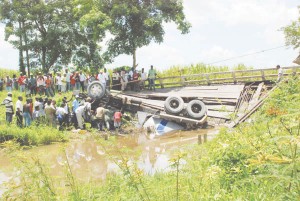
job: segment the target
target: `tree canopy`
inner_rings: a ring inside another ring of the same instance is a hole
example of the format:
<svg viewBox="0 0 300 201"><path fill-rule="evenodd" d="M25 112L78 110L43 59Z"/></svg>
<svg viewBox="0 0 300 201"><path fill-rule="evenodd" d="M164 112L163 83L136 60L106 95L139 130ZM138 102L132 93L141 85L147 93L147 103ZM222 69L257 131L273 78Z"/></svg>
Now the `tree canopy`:
<svg viewBox="0 0 300 201"><path fill-rule="evenodd" d="M148 45L153 41L157 43L163 42L163 38L165 33L164 28L164 23L173 22L177 24L178 28L183 34L188 33L190 25L186 20L183 10L182 1L178 0L112 0L108 1L102 0L100 3L104 13L110 17L112 24L110 31L113 36L108 45L108 53L114 57L122 54L133 55L133 67L136 67L136 53L137 49Z"/></svg>
<svg viewBox="0 0 300 201"><path fill-rule="evenodd" d="M20 53L20 70L25 73L25 65L29 69L35 67L47 72L52 68L61 65L67 65L71 62L80 67L88 67L96 70L101 67L106 63L110 62L117 56L121 54L133 55L133 67L136 67L136 53L137 49L148 45L152 42L161 43L164 37L164 25L171 22L175 23L180 31L184 34L189 32L190 24L186 21L181 0L100 0L96 1L86 0L21 0L0 0L0 21L6 25L5 33L7 39ZM100 44L109 32L112 37L109 39L107 52L103 52Z"/></svg>
<svg viewBox="0 0 300 201"><path fill-rule="evenodd" d="M288 26L284 27L283 30L285 34L286 40L287 45L292 45L295 49L300 47L300 6L298 6L299 14L299 15L298 19Z"/></svg>

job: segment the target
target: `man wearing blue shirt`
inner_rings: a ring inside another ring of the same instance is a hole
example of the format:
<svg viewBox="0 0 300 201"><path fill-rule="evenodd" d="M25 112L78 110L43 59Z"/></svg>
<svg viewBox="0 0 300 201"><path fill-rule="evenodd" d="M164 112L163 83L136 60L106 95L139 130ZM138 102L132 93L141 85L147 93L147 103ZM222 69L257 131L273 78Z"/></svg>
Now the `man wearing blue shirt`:
<svg viewBox="0 0 300 201"><path fill-rule="evenodd" d="M77 95L74 97L76 98L72 103L72 111L75 112L75 111L79 106L80 102L79 101L79 96Z"/></svg>
<svg viewBox="0 0 300 201"><path fill-rule="evenodd" d="M78 128L78 124L76 116L75 111L79 106L80 104L79 100L79 96L77 95L74 97L76 98L72 103L72 112L73 110L72 118L71 120L73 124L76 129Z"/></svg>

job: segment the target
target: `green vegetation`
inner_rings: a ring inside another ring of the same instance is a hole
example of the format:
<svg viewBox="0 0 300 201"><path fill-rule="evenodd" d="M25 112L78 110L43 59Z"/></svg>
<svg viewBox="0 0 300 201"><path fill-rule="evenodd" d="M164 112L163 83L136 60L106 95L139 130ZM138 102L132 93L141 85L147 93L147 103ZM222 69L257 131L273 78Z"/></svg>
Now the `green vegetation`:
<svg viewBox="0 0 300 201"><path fill-rule="evenodd" d="M22 145L30 146L33 145L49 144L52 142L62 142L67 140L67 132L62 132L55 128L49 127L42 123L39 126L34 123L28 128L21 128L17 127L16 122L16 117L13 118L13 123L9 125L5 122L5 106L0 106L0 143L10 140L14 140ZM25 100L25 94L18 91L13 91L13 97L14 107L17 100L18 96L23 96L23 100ZM4 90L4 91L0 92L0 103L4 100L8 93ZM63 96L56 96L55 100L60 103Z"/></svg>
<svg viewBox="0 0 300 201"><path fill-rule="evenodd" d="M291 45L296 49L300 47L300 15L299 15L298 19L288 26L284 27L283 29L286 39L286 43L287 45ZM299 14L300 14L300 6L298 6Z"/></svg>
<svg viewBox="0 0 300 201"><path fill-rule="evenodd" d="M0 68L0 78L5 78L6 75L8 75L10 76L11 79L15 73L18 77L19 73L19 72L15 70L4 69Z"/></svg>
<svg viewBox="0 0 300 201"><path fill-rule="evenodd" d="M153 176L146 175L138 167L136 163L132 163L130 156L132 151L118 149L116 144L112 141L99 140L99 144L110 160L115 162L121 170L121 174L109 174L104 182L81 183L74 177L66 159L66 175L64 179L67 183L63 190L54 183L58 181L47 174L47 168L40 164L37 159L31 160L25 160L21 167L33 167L25 169L19 177L21 182L16 189L14 185L5 195L4 199L15 197L24 200L37 200L46 198L50 200L298 200L300 195L299 169L300 153L299 147L300 139L300 94L300 79L290 79L289 81L280 83L262 108L251 118L251 122L242 124L236 129L223 129L215 139L201 146L195 145L181 148L173 153L173 157L170 161L171 169L168 173L157 173ZM35 175L28 179L27 175ZM187 162L184 166L183 160Z"/></svg>
<svg viewBox="0 0 300 201"><path fill-rule="evenodd" d="M186 20L183 10L183 3L179 0L174 1L158 0L154 1L142 0L138 1L132 0L113 0L109 1L103 0L99 1L81 0L61 0L57 1L29 0L20 1L18 0L0 0L0 22L5 24L5 40L9 41L13 46L19 50L19 61L20 71L25 73L26 69L29 75L32 70L38 70L46 73L52 70L57 71L63 66L73 63L80 69L85 69L89 68L93 71L97 71L120 54L127 54L133 56L133 67L136 67L136 50L153 42L159 43L163 42L164 34L164 23L174 22L183 34L188 33L190 25ZM108 45L108 51L102 53L102 48L99 44L103 41L109 32L111 35Z"/></svg>

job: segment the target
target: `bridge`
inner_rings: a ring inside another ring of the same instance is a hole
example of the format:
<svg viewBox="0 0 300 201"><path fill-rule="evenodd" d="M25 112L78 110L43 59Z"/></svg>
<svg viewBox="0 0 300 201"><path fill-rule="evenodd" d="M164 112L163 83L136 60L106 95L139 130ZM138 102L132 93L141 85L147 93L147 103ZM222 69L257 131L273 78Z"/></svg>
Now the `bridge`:
<svg viewBox="0 0 300 201"><path fill-rule="evenodd" d="M276 68L268 68L266 69L258 69L244 70L187 75L163 77L156 79L156 91L146 91L138 92L126 91L123 93L113 93L115 97L118 97L122 99L127 109L132 110L132 109L141 110L157 115L161 118L198 127L206 123L213 125L225 125L229 127L234 127L245 120L260 107L269 95L271 91L277 87L276 81L278 76ZM200 100L206 105L207 113L203 118L195 118L185 112L171 114L166 111L166 101L168 101L168 97L180 97L184 102L175 104L175 108L180 104L184 104L183 108L187 108L190 102L194 100ZM289 78L300 74L300 66L292 66L290 67L282 67L284 71L283 79Z"/></svg>

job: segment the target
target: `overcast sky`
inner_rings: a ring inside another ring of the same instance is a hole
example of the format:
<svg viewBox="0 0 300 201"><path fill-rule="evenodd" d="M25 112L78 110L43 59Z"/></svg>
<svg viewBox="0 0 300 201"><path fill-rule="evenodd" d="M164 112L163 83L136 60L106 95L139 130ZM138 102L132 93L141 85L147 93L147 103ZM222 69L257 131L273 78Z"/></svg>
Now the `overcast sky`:
<svg viewBox="0 0 300 201"><path fill-rule="evenodd" d="M256 52L281 46L285 44L284 34L279 29L297 19L299 15L297 7L300 3L299 0L212 0L208 1L204 0L183 0L187 19L191 22L192 26L189 34L181 35L174 24L166 24L164 43L160 44L152 44L137 50L137 62L140 68L144 67L148 69L150 65L154 65L159 70L168 68L174 65L187 65L199 63L204 63L208 64L238 56ZM285 66L293 65L292 62L298 55L300 50L284 47L269 51L263 53L222 62L216 63L213 65L227 65L231 67L241 63L258 68L262 68L273 67L278 64ZM11 45L4 41L4 26L0 24L0 67L5 68L18 69L18 51L13 49ZM115 59L114 63L106 65L110 68L126 65L132 66L132 56L121 55Z"/></svg>

